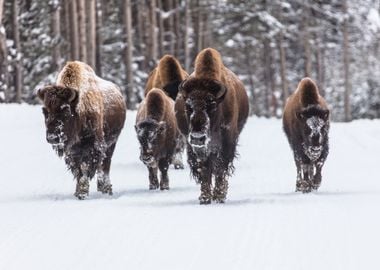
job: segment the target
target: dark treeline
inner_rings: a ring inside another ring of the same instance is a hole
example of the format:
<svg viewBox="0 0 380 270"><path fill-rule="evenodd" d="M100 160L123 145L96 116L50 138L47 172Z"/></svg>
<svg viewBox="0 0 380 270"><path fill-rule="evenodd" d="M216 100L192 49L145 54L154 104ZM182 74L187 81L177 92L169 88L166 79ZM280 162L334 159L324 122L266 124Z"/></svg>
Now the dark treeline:
<svg viewBox="0 0 380 270"><path fill-rule="evenodd" d="M138 0L0 0L0 102L19 102L36 103L35 90L43 85L54 82L58 71L69 60L81 60L93 66L97 74L118 84L125 94L129 108L134 108L141 99L148 74L164 54L171 54L177 57L186 70L191 73L196 54L205 47L213 47L221 52L225 65L238 74L245 84L250 97L251 114L280 117L285 99L296 87L297 82L304 76L313 77L331 107L333 119L343 121L360 118L380 118L380 4L378 0L349 1L345 0L296 0L282 1L254 0L248 1L226 0Z"/></svg>

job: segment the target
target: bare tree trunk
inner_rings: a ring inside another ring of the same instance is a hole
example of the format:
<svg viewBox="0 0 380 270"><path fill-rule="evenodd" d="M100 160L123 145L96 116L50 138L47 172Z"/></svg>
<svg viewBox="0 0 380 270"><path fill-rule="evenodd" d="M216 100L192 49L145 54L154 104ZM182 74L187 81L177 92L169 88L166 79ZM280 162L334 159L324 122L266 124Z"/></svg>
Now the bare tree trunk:
<svg viewBox="0 0 380 270"><path fill-rule="evenodd" d="M316 67L317 75L317 82L319 87L320 93L323 96L325 96L324 81L324 69L323 52L323 48L321 48L320 41L317 41L316 48L317 49L316 54L316 61L317 69ZM317 37L316 40L318 40Z"/></svg>
<svg viewBox="0 0 380 270"><path fill-rule="evenodd" d="M96 64L96 11L96 0L87 0L87 5L88 3L87 10L88 17L87 42L87 62L91 67L95 68Z"/></svg>
<svg viewBox="0 0 380 270"><path fill-rule="evenodd" d="M181 46L181 42L180 31L179 27L182 22L180 22L180 6L178 2L179 1L180 3L180 0L173 0L174 16L174 35L175 49L174 56L178 58L180 54Z"/></svg>
<svg viewBox="0 0 380 270"><path fill-rule="evenodd" d="M190 0L185 0L185 24L184 43L184 58L185 68L187 72L189 72L190 66L190 60L191 62L190 56L190 52L188 43L189 37L190 18Z"/></svg>
<svg viewBox="0 0 380 270"><path fill-rule="evenodd" d="M287 99L289 95L289 89L286 72L286 53L283 42L284 42L284 31L282 28L279 33L278 41L278 45L280 58L280 74L281 78L282 94L283 104L285 105ZM282 7L280 5L278 12L278 16L279 20L283 21Z"/></svg>
<svg viewBox="0 0 380 270"><path fill-rule="evenodd" d="M128 108L133 108L136 103L134 92L133 72L132 65L133 42L132 37L132 27L131 0L124 0L124 9L125 25L124 29L126 38L126 44L124 53L125 61L126 74L127 84L127 102Z"/></svg>
<svg viewBox="0 0 380 270"><path fill-rule="evenodd" d="M269 42L267 38L264 38L263 45L264 68L264 72L265 96L264 103L265 101L265 116L270 118L271 114L271 103L270 98L271 94L271 90L270 65L270 61L269 50L270 50L269 46Z"/></svg>
<svg viewBox="0 0 380 270"><path fill-rule="evenodd" d="M287 78L286 73L286 54L285 49L283 45L283 32L281 31L279 35L278 45L279 49L280 59L280 70L281 80L282 90L283 104L285 105L287 99L289 95L289 91Z"/></svg>
<svg viewBox="0 0 380 270"><path fill-rule="evenodd" d="M62 28L60 29L61 33L62 39L61 46L62 44L64 42L70 44L71 33L70 30L71 30L70 25L71 25L70 20L70 1L61 1L61 12L60 19L63 20L62 24ZM71 57L71 50L70 45L68 49L63 49L62 46L61 47L61 55L63 52L63 58L66 59L70 59Z"/></svg>
<svg viewBox="0 0 380 270"><path fill-rule="evenodd" d="M78 29L78 22L77 5L76 0L71 0L70 3L70 10L69 14L70 16L69 20L70 24L70 42L71 60L78 60L79 58L79 50Z"/></svg>
<svg viewBox="0 0 380 270"><path fill-rule="evenodd" d="M19 26L19 5L18 0L14 0L12 3L12 17L13 33L14 47L16 51L16 56L14 70L15 68L14 77L15 96L15 100L17 103L21 103L22 93L22 78L21 47L20 39Z"/></svg>
<svg viewBox="0 0 380 270"><path fill-rule="evenodd" d="M60 3L59 1L55 2L54 1L50 3L51 13L51 28L53 44L52 53L52 61L51 70L52 72L57 71L60 69L61 59L61 50L60 46L61 42L60 21L60 9L61 11Z"/></svg>
<svg viewBox="0 0 380 270"><path fill-rule="evenodd" d="M150 53L147 46L148 46L150 41L147 32L147 19L148 17L146 3L145 1L137 1L138 10L137 23L137 47L140 53L144 56L142 60L141 60L139 64L139 68L144 71L148 70L147 69L148 63L150 57Z"/></svg>
<svg viewBox="0 0 380 270"><path fill-rule="evenodd" d="M305 63L304 68L305 76L307 77L311 77L311 72L312 66L311 55L310 40L309 42L310 37L309 32L309 28L308 21L310 18L309 13L310 15L310 11L308 6L304 5L303 9L302 22L302 39L304 50L304 59Z"/></svg>
<svg viewBox="0 0 380 270"><path fill-rule="evenodd" d="M344 84L345 88L344 97L344 111L345 121L347 122L352 120L351 111L350 99L351 91L350 70L349 65L350 67L350 53L348 35L348 11L347 0L343 0L342 7L344 15L343 30L343 50L344 72L344 76L345 80Z"/></svg>
<svg viewBox="0 0 380 270"><path fill-rule="evenodd" d="M150 47L150 68L152 68L156 65L157 59L157 31L156 12L156 0L150 0L150 42L151 40Z"/></svg>
<svg viewBox="0 0 380 270"><path fill-rule="evenodd" d="M158 45L159 55L162 56L166 53L166 49L164 45L164 40L165 30L163 17L162 15L164 11L163 9L162 2L163 1L159 0L157 2L157 7L159 11L158 16L158 40L159 38Z"/></svg>
<svg viewBox="0 0 380 270"><path fill-rule="evenodd" d="M103 39L102 35L103 21L103 17L102 0L96 0L96 35L95 33L96 38L95 55L96 71L99 76L102 76L102 61L101 63L102 55L102 51Z"/></svg>
<svg viewBox="0 0 380 270"><path fill-rule="evenodd" d="M8 86L9 82L8 63L7 59L8 55L6 44L6 36L5 29L2 23L3 14L4 10L3 8L4 6L4 0L0 0L0 95L3 95L3 97L0 96L0 102L4 102L2 101L8 102L10 98L9 95L9 90Z"/></svg>
<svg viewBox="0 0 380 270"><path fill-rule="evenodd" d="M197 43L196 49L197 47L197 53L201 51L203 48L203 22L201 9L200 4L200 0L197 0L197 28L198 30L196 36L197 34L197 40L196 45Z"/></svg>
<svg viewBox="0 0 380 270"><path fill-rule="evenodd" d="M169 0L167 1L168 7L168 11L170 14L168 20L168 37L169 49L169 53L172 55L174 55L174 12L173 8L175 4L175 0Z"/></svg>
<svg viewBox="0 0 380 270"><path fill-rule="evenodd" d="M77 0L78 13L79 17L78 16L79 32L79 44L80 56L80 60L84 62L87 62L87 57L86 38L86 19L85 4L85 0Z"/></svg>

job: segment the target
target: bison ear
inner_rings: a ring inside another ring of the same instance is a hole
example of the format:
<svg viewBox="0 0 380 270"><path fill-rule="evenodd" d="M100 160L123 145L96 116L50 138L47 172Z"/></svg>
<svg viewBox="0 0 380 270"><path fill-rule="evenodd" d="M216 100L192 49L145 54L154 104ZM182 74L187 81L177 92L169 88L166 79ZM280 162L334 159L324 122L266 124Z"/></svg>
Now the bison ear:
<svg viewBox="0 0 380 270"><path fill-rule="evenodd" d="M64 91L65 91L66 98L69 104L77 105L79 98L79 91L75 89L67 87Z"/></svg>
<svg viewBox="0 0 380 270"><path fill-rule="evenodd" d="M325 111L324 109L322 116L323 120L328 121L330 113L328 109L326 109Z"/></svg>
<svg viewBox="0 0 380 270"><path fill-rule="evenodd" d="M159 124L158 129L158 133L162 133L166 131L166 123L164 121L160 121Z"/></svg>
<svg viewBox="0 0 380 270"><path fill-rule="evenodd" d="M36 93L38 97L41 101L44 101L44 99L46 91L46 87L44 88L42 88L38 89Z"/></svg>
<svg viewBox="0 0 380 270"><path fill-rule="evenodd" d="M217 84L219 84L219 88L215 95L215 96L217 103L219 103L224 100L227 90L227 89L223 84L219 83Z"/></svg>

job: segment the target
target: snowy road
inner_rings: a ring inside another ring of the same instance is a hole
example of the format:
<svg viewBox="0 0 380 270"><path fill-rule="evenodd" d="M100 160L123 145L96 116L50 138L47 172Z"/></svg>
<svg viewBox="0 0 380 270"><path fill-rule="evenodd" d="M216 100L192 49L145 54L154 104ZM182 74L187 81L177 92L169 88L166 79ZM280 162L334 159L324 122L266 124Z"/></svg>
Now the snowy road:
<svg viewBox="0 0 380 270"><path fill-rule="evenodd" d="M43 119L40 106L14 105L0 105L0 270L23 269L167 269L274 269L310 270L345 269L380 269L380 121L361 120L348 124L332 123L330 139L331 151L323 172L322 186L316 194L295 194L295 168L290 150L282 130L280 121L251 118L242 133L235 175L231 180L227 203L223 205L198 206L199 187L190 179L188 168L183 171L169 170L171 190L166 192L148 190L147 170L138 159L138 147L133 128L135 112L129 112L128 119L115 153L111 170L111 178L114 188L113 198L96 193L96 183L92 182L89 200L78 201L73 195L75 185L62 160L57 157L45 141Z"/></svg>

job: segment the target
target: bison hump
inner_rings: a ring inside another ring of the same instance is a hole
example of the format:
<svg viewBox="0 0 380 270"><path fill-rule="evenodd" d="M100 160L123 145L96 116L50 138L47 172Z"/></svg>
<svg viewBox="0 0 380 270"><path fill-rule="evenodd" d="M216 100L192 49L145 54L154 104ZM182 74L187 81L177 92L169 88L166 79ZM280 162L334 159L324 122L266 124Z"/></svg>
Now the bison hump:
<svg viewBox="0 0 380 270"><path fill-rule="evenodd" d="M210 48L207 48L200 52L197 57L195 63L195 73L196 77L200 77L213 79L220 80L223 66L222 60L220 55L218 51L214 49Z"/></svg>
<svg viewBox="0 0 380 270"><path fill-rule="evenodd" d="M301 102L303 107L307 107L309 105L314 104L318 104L319 98L319 93L318 88L314 81L309 78L306 77L300 81L298 88L300 95Z"/></svg>
<svg viewBox="0 0 380 270"><path fill-rule="evenodd" d="M151 118L159 120L163 117L165 110L165 101L166 95L162 90L157 88L153 88L147 95L146 100L145 106L146 106L148 116L153 117Z"/></svg>

